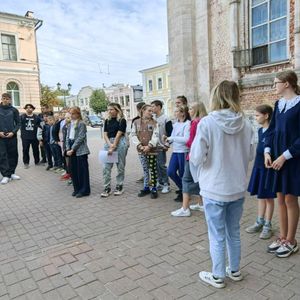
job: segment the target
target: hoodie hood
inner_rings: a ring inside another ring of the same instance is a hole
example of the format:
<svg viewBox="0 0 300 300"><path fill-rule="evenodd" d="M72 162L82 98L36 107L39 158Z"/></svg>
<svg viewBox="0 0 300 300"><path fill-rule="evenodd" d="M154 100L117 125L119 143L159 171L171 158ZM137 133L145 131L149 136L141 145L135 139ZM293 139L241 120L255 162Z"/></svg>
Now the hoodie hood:
<svg viewBox="0 0 300 300"><path fill-rule="evenodd" d="M218 126L219 127L227 134L231 134L232 135L237 133L243 129L245 123L245 119L243 114L241 112L237 113L234 112L228 109L221 109L223 110L214 111L208 114L214 119L214 120Z"/></svg>

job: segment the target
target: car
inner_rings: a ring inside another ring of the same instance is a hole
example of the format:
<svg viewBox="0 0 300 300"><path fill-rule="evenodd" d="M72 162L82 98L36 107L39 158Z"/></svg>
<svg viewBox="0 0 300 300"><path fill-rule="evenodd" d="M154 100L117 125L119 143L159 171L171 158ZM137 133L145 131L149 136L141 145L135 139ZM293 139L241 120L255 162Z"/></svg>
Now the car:
<svg viewBox="0 0 300 300"><path fill-rule="evenodd" d="M92 115L87 117L87 121L88 125L90 125L92 127L102 127L103 125L103 120L99 117L95 115Z"/></svg>

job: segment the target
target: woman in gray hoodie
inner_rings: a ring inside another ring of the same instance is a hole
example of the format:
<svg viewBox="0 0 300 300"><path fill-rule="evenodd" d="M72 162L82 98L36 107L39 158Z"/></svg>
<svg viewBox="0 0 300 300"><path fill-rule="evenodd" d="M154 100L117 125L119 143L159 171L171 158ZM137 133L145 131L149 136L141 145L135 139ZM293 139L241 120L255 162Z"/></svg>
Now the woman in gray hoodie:
<svg viewBox="0 0 300 300"><path fill-rule="evenodd" d="M192 145L190 155L190 167L195 182L199 182L201 188L200 193L203 198L205 215L207 223L211 257L212 261L212 272L200 272L199 276L201 280L217 288L225 287L224 277L228 277L235 281L243 280L240 270L241 244L240 239L240 221L243 210L244 197L247 187L247 171L249 161L253 159L253 141L254 134L250 123L245 117L240 106L240 96L237 84L232 81L223 81L213 89L211 97L211 112L201 120L198 126L196 136ZM226 268L225 248L227 245L229 266Z"/></svg>

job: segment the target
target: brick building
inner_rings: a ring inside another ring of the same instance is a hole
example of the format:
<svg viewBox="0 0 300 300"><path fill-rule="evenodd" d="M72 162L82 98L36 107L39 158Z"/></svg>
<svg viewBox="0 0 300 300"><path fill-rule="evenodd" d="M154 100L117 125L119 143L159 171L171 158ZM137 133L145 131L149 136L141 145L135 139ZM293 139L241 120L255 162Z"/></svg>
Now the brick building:
<svg viewBox="0 0 300 300"><path fill-rule="evenodd" d="M9 92L12 97L12 102L14 106L21 110L26 103L31 103L39 109L40 105L40 77L36 38L36 30L42 25L42 21L34 18L32 12L28 11L25 16L21 16L8 13L0 12L0 93Z"/></svg>
<svg viewBox="0 0 300 300"><path fill-rule="evenodd" d="M220 81L226 79L233 79L239 83L242 93L242 102L245 109L251 110L258 104L264 102L273 102L276 96L272 90L272 83L276 72L286 69L294 69L300 76L300 0L200 0L168 0L168 21L169 55L171 94L172 100L177 95L184 94L190 99L200 99L207 103L211 88Z"/></svg>

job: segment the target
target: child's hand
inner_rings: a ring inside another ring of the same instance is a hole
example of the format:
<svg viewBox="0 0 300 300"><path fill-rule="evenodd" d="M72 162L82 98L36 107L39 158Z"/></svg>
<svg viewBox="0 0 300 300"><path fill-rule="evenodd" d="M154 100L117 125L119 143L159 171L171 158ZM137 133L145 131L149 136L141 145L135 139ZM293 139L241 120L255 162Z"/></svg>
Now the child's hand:
<svg viewBox="0 0 300 300"><path fill-rule="evenodd" d="M167 137L168 136L164 135L162 137L163 142L166 142L167 141Z"/></svg>
<svg viewBox="0 0 300 300"><path fill-rule="evenodd" d="M280 170L285 162L286 161L286 157L285 159L284 155L282 155L278 157L272 164L273 169L276 170Z"/></svg>
<svg viewBox="0 0 300 300"><path fill-rule="evenodd" d="M266 168L272 168L272 161L271 157L269 153L265 153L264 156L264 163Z"/></svg>

